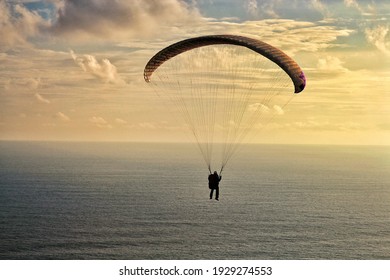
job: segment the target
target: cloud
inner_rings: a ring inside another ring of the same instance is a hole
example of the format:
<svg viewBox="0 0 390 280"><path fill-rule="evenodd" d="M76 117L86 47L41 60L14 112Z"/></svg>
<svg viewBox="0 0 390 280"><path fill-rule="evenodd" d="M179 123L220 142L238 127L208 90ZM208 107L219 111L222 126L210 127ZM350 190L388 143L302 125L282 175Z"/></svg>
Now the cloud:
<svg viewBox="0 0 390 280"><path fill-rule="evenodd" d="M141 122L143 123L139 123L138 126L142 128L149 129L155 129L157 128L155 124L148 122Z"/></svg>
<svg viewBox="0 0 390 280"><path fill-rule="evenodd" d="M102 59L99 63L94 56L90 55L78 56L71 50L71 55L76 64L80 66L83 71L89 73L104 82L107 83L123 84L125 83L118 75L116 67L107 59Z"/></svg>
<svg viewBox="0 0 390 280"><path fill-rule="evenodd" d="M297 129L313 130L326 131L344 131L361 130L366 129L368 128L359 123L351 121L343 122L318 121L314 120L307 120L305 121L301 121L288 124L289 127Z"/></svg>
<svg viewBox="0 0 390 280"><path fill-rule="evenodd" d="M245 5L246 5L245 7L249 15L253 16L251 17L257 16L258 12L257 0L246 0Z"/></svg>
<svg viewBox="0 0 390 280"><path fill-rule="evenodd" d="M116 118L115 121L115 123L122 125L127 124L127 121L124 120L120 118Z"/></svg>
<svg viewBox="0 0 390 280"><path fill-rule="evenodd" d="M310 2L314 9L321 13L323 15L327 17L329 16L329 12L325 5L319 0L310 0Z"/></svg>
<svg viewBox="0 0 390 280"><path fill-rule="evenodd" d="M124 38L147 38L155 34L162 34L161 28L165 26L176 26L201 20L201 16L195 5L185 0L142 0L122 1L100 0L74 0L8 1L0 0L0 51L9 49L15 46L31 45L29 41L34 41L38 38L51 38L60 39L65 38L67 44L75 42L88 42L92 39L97 39L117 41ZM38 2L37 6L47 4L45 8L32 8L25 5L29 2Z"/></svg>
<svg viewBox="0 0 390 280"><path fill-rule="evenodd" d="M270 112L270 108L267 106L261 103L253 103L248 106L248 111L251 112L255 112L268 113Z"/></svg>
<svg viewBox="0 0 390 280"><path fill-rule="evenodd" d="M389 130L390 132L390 123L380 123L376 126L379 126L377 127L383 130Z"/></svg>
<svg viewBox="0 0 390 280"><path fill-rule="evenodd" d="M89 122L96 126L100 128L112 128L112 124L111 126L104 118L100 117L99 117L94 116L89 119Z"/></svg>
<svg viewBox="0 0 390 280"><path fill-rule="evenodd" d="M25 85L28 89L33 90L37 89L41 87L42 87L43 84L40 78L30 78L26 80Z"/></svg>
<svg viewBox="0 0 390 280"><path fill-rule="evenodd" d="M366 38L369 43L373 45L379 50L385 54L389 56L390 56L390 51L389 46L390 48L390 42L386 37L388 36L389 30L389 26L379 25L371 29L366 27L365 32Z"/></svg>
<svg viewBox="0 0 390 280"><path fill-rule="evenodd" d="M41 29L47 26L47 22L38 14L34 12L30 11L21 5L17 4L12 5L7 3L6 1L0 1L0 50L7 50L15 46L28 45L28 38L36 36L40 34Z"/></svg>
<svg viewBox="0 0 390 280"><path fill-rule="evenodd" d="M168 24L176 24L200 18L199 14L196 8L185 1L175 0L142 0L122 1L100 0L86 0L82 1L76 0L64 0L58 10L58 17L50 30L55 34L68 36L73 39L79 35L85 38L85 35L114 39L118 36L135 37L145 37L151 34L157 33L159 27Z"/></svg>
<svg viewBox="0 0 390 280"><path fill-rule="evenodd" d="M56 118L64 122L69 122L70 120L70 118L65 114L61 112L57 112L55 116Z"/></svg>
<svg viewBox="0 0 390 280"><path fill-rule="evenodd" d="M364 12L362 8L360 6L356 1L357 0L344 0L344 4L349 8L353 8L357 10L361 13L363 13Z"/></svg>
<svg viewBox="0 0 390 280"><path fill-rule="evenodd" d="M50 104L51 103L50 100L47 99L43 97L38 93L37 93L34 95L36 99L40 102L47 104Z"/></svg>
<svg viewBox="0 0 390 280"><path fill-rule="evenodd" d="M348 45L336 41L341 37L348 37L357 32L354 30L341 27L324 22L314 22L286 19L264 19L266 20L248 21L241 23L231 24L223 22L213 22L209 25L204 27L205 31L198 29L194 25L193 30L199 34L221 33L222 32L226 33L239 34L259 39L284 50L288 55L293 56L298 52L302 51L309 52L316 52L333 47L343 47Z"/></svg>
<svg viewBox="0 0 390 280"><path fill-rule="evenodd" d="M246 0L244 3L244 7L246 11L251 18L258 18L262 17L267 18L278 18L280 17L275 10L280 2L281 1L272 1L268 0L268 1Z"/></svg>
<svg viewBox="0 0 390 280"><path fill-rule="evenodd" d="M276 114L279 115L284 115L284 111L280 106L276 105L274 105L273 108Z"/></svg>
<svg viewBox="0 0 390 280"><path fill-rule="evenodd" d="M7 90L15 90L34 91L40 88L45 86L45 84L41 82L41 78L27 78L28 74L26 73L19 73L18 72L19 76L15 75L14 76L9 78L2 81L0 79L0 86ZM3 66L7 65L9 68L13 67L12 63L4 63Z"/></svg>
<svg viewBox="0 0 390 280"><path fill-rule="evenodd" d="M266 115L268 114L270 117L274 115L284 115L285 112L284 111L282 107L278 105L273 105L268 106L261 103L253 103L248 106L248 111L254 114L259 113L257 114Z"/></svg>
<svg viewBox="0 0 390 280"><path fill-rule="evenodd" d="M344 0L344 5L345 3L346 7L351 7L355 8L360 9L360 7L358 3L354 0Z"/></svg>
<svg viewBox="0 0 390 280"><path fill-rule="evenodd" d="M329 56L329 55L324 58L320 58L318 61L317 66L318 69L322 71L335 72L345 72L349 70L344 67L343 66L343 62L338 58L333 56Z"/></svg>

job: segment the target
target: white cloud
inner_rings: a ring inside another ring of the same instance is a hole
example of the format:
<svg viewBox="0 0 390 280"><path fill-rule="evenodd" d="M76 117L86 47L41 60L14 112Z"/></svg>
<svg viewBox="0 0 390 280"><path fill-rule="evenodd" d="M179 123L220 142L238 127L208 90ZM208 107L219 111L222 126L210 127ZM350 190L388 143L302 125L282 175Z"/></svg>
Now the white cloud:
<svg viewBox="0 0 390 280"><path fill-rule="evenodd" d="M106 83L124 84L125 83L118 75L116 67L107 59L102 59L99 63L94 56L90 55L78 56L71 50L71 55L76 64L80 66L83 71L89 73L98 78L102 81Z"/></svg>
<svg viewBox="0 0 390 280"><path fill-rule="evenodd" d="M196 8L185 1L175 0L142 0L122 1L100 0L64 0L59 7L57 19L51 29L55 34L64 35L72 39L86 39L86 35L98 37L105 39L117 39L118 36L133 37L145 37L158 32L159 27L168 24L177 24L182 22L191 21L200 18L199 14Z"/></svg>
<svg viewBox="0 0 390 280"><path fill-rule="evenodd" d="M358 3L354 0L344 0L344 4L348 7L359 7Z"/></svg>
<svg viewBox="0 0 390 280"><path fill-rule="evenodd" d="M325 23L304 21L285 19L268 19L264 20L250 21L235 24L220 22L213 22L206 26L205 25L193 26L194 36L213 33L228 33L237 34L257 38L281 49L291 56L300 51L315 52L332 47L343 47L342 43L335 44L336 40L340 37L347 37L357 32L356 30L348 29Z"/></svg>
<svg viewBox="0 0 390 280"><path fill-rule="evenodd" d="M161 34L161 27L166 26L179 25L194 22L201 20L201 16L195 5L181 0L142 0L122 1L100 0L49 0L54 6L55 10L46 12L54 17L49 20L45 19L38 11L31 10L25 7L23 3L32 2L46 2L44 1L8 1L0 0L0 50L7 50L15 46L30 45L29 40L49 35L58 38L65 37L67 45L73 42L89 42L91 38L117 41L124 38L147 38L157 34Z"/></svg>
<svg viewBox="0 0 390 280"><path fill-rule="evenodd" d="M142 128L151 129L155 129L157 128L155 124L148 122L141 122L143 123L139 123L138 126Z"/></svg>
<svg viewBox="0 0 390 280"><path fill-rule="evenodd" d="M250 16L254 17L258 15L258 11L257 0L246 0L245 5L246 5L245 7L249 15L252 15Z"/></svg>
<svg viewBox="0 0 390 280"><path fill-rule="evenodd" d="M104 118L100 117L99 117L94 116L89 119L89 122L96 126L100 128L112 128L112 124L111 126Z"/></svg>
<svg viewBox="0 0 390 280"><path fill-rule="evenodd" d="M244 4L247 12L250 17L254 18L258 18L263 16L268 17L274 18L278 18L279 16L275 11L275 2L277 5L279 1L260 1L260 3L256 0L246 0Z"/></svg>
<svg viewBox="0 0 390 280"><path fill-rule="evenodd" d="M120 118L116 118L115 121L116 123L122 125L127 124L127 121L124 120Z"/></svg>
<svg viewBox="0 0 390 280"><path fill-rule="evenodd" d="M37 93L34 95L36 99L40 102L47 104L50 104L51 103L50 100L47 99L43 97L38 93Z"/></svg>
<svg viewBox="0 0 390 280"><path fill-rule="evenodd" d="M348 71L344 66L343 68L343 63L338 57L330 56L329 55L327 56L319 59L317 64L317 68L322 71L327 71L332 72L330 71L339 72L343 72Z"/></svg>
<svg viewBox="0 0 390 280"><path fill-rule="evenodd" d="M280 106L276 105L274 105L273 108L276 114L279 115L283 115L284 113L283 107L282 109Z"/></svg>
<svg viewBox="0 0 390 280"><path fill-rule="evenodd" d="M308 120L304 121L296 122L288 124L289 127L298 129L313 130L317 130L338 131L347 131L358 130L367 129L362 124L355 122L352 121L340 122L320 121L312 120Z"/></svg>
<svg viewBox="0 0 390 280"><path fill-rule="evenodd" d="M388 38L387 39L389 32L389 26L379 25L375 27L370 29L371 28L366 28L365 31L366 38L369 43L373 44L376 48L382 52L387 55L390 55L390 42Z"/></svg>
<svg viewBox="0 0 390 280"><path fill-rule="evenodd" d="M253 112L269 113L270 112L270 108L267 106L261 103L253 103L255 104L250 104L248 107L248 111Z"/></svg>
<svg viewBox="0 0 390 280"><path fill-rule="evenodd" d="M56 118L64 122L69 122L70 120L70 118L65 114L61 112L57 112L55 116Z"/></svg>
<svg viewBox="0 0 390 280"><path fill-rule="evenodd" d="M37 79L33 78L29 78L28 80L27 78L26 84L27 88L32 89L30 90L38 89L42 84L41 80L39 78Z"/></svg>
<svg viewBox="0 0 390 280"><path fill-rule="evenodd" d="M42 82L40 78L27 78L28 74L29 74L28 71L24 72L20 71L17 76L16 74L11 78L5 79L2 81L0 81L0 86L7 90L30 91L34 91L44 86L45 86ZM4 63L3 66L7 65L12 67L11 63Z"/></svg>
<svg viewBox="0 0 390 280"><path fill-rule="evenodd" d="M345 3L346 7L353 8L357 10L362 13L363 13L363 11L359 4L358 4L356 0L344 0L344 5Z"/></svg>
<svg viewBox="0 0 390 280"><path fill-rule="evenodd" d="M314 8L314 9L318 11L322 14L327 17L329 16L329 12L325 5L319 0L310 0L311 4Z"/></svg>
<svg viewBox="0 0 390 280"><path fill-rule="evenodd" d="M5 1L0 1L0 50L7 50L13 47L17 46L26 45L29 37L33 37L39 35L41 29L47 26L47 22L43 19L36 13L30 11L21 5L17 4L12 6Z"/></svg>

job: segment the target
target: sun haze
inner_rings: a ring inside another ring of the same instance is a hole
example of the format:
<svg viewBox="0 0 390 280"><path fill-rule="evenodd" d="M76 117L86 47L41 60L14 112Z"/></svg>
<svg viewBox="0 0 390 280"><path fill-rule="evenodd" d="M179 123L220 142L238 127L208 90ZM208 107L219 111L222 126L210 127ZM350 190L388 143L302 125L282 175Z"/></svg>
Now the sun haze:
<svg viewBox="0 0 390 280"><path fill-rule="evenodd" d="M252 128L259 131L249 141L261 143L310 144L341 144L390 145L390 42L390 1L286 1L182 1L178 0L166 1L81 1L61 0L31 1L1 0L0 6L0 140L112 141L160 141L164 142L191 141L185 121L175 116L175 110L160 100L159 92L144 81L143 72L145 65L154 54L171 44L184 39L206 35L225 34L241 35L266 42L282 50L299 64L307 78L307 87L285 107L277 105L267 108L275 111L275 116L265 125L258 124ZM262 108L263 104L253 102L246 107L248 111Z"/></svg>

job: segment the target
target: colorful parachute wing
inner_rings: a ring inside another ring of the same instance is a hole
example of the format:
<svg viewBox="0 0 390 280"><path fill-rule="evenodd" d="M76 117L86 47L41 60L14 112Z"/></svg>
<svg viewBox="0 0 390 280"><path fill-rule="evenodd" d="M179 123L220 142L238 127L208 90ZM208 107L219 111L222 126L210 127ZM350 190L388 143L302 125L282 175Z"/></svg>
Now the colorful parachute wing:
<svg viewBox="0 0 390 280"><path fill-rule="evenodd" d="M228 44L242 46L262 55L275 63L285 71L289 76L294 84L295 92L296 93L303 91L306 85L306 78L300 66L291 58L279 49L259 40L242 36L232 35L212 35L210 36L205 36L187 39L173 44L160 51L151 58L145 67L144 72L144 78L146 82L150 82L153 72L166 61L184 52L197 48L205 46L221 44Z"/></svg>

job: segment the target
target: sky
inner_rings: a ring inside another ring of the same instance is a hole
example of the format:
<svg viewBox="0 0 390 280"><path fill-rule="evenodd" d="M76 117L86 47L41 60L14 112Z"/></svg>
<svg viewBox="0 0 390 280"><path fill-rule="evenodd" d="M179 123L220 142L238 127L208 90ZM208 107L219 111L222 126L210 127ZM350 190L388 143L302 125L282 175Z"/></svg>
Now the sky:
<svg viewBox="0 0 390 280"><path fill-rule="evenodd" d="M189 141L187 128L181 121L173 117L143 78L143 67L156 52L174 42L192 37L215 34L230 34L243 35L264 41L281 49L299 63L307 78L307 88L290 103L281 118L272 122L252 141L262 143L303 144L390 145L390 2L385 0L242 0L134 0L130 1L92 0L0 0L0 140L89 141L157 141L172 142Z"/></svg>

